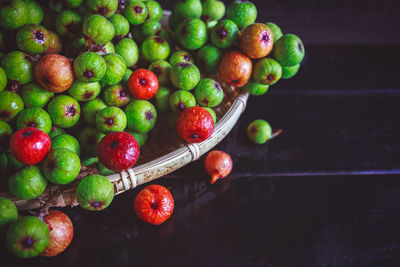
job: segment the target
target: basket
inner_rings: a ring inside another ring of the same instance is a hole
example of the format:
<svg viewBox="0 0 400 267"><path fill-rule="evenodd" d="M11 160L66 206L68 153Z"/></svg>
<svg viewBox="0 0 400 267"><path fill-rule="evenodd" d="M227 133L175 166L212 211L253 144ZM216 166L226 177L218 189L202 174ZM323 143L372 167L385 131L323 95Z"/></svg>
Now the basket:
<svg viewBox="0 0 400 267"><path fill-rule="evenodd" d="M237 88L224 84L217 76L212 78L216 79L221 85L225 93L222 103L214 109L218 119L212 135L206 141L196 144L185 143L177 134L175 130L167 127L161 123L157 122L157 126L150 132L148 141L141 151L141 157L135 167L129 170L107 176L108 179L113 183L115 195L134 188L139 185L147 183L161 177L178 169L199 158L219 143L230 131L234 126L245 109L248 97L248 94L242 92ZM56 207L76 206L78 203L75 197L76 183L72 185L60 186L49 186L39 198L30 200L22 200L15 197L10 192L0 193L0 196L8 198L14 202L19 210L29 210L43 207L45 202L47 206ZM162 25L166 25L171 11L163 11Z"/></svg>

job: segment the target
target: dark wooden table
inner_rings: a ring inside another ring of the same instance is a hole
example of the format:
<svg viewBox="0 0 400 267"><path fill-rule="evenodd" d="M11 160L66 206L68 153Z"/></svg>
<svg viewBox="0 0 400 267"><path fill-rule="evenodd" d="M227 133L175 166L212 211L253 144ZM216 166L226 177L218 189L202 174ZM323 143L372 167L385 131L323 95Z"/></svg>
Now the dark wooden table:
<svg viewBox="0 0 400 267"><path fill-rule="evenodd" d="M158 227L146 225L137 219L133 210L133 200L140 188L118 196L106 211L98 213L88 212L80 208L64 209L75 225L75 235L71 246L59 256L51 259L37 258L30 260L21 260L9 255L4 246L0 248L1 266L268 266L400 266L400 81L399 77L400 47L398 8L395 1L306 1L255 1L259 9L259 22L274 21L281 25L285 33L295 33L302 37L306 46L306 58L298 76L289 81L281 81L263 97L251 97L246 111L234 129L218 148L231 154L235 166L230 177L210 187L203 166L204 158L156 182L169 187L176 201L176 208L170 220ZM247 139L245 130L249 122L259 118L266 119L276 128L283 128L283 134L268 144L259 146L251 144ZM169 2L162 5L170 9L174 3Z"/></svg>

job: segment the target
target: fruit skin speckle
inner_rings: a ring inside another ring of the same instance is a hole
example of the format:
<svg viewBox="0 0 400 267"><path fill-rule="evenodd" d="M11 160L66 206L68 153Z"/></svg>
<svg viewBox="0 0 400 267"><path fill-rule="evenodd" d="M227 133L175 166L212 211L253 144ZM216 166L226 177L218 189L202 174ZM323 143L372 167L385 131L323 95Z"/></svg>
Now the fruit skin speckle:
<svg viewBox="0 0 400 267"><path fill-rule="evenodd" d="M151 185L146 187L138 193L134 201L134 208L135 212L139 218L145 222L155 225L159 225L166 221L172 214L174 209L174 200L169 190L161 185Z"/></svg>
<svg viewBox="0 0 400 267"><path fill-rule="evenodd" d="M210 137L214 130L214 121L210 113L205 109L201 107L196 106L194 107L190 107L181 112L178 118L177 125L177 130L180 137L186 141L192 143L199 143L205 140Z"/></svg>

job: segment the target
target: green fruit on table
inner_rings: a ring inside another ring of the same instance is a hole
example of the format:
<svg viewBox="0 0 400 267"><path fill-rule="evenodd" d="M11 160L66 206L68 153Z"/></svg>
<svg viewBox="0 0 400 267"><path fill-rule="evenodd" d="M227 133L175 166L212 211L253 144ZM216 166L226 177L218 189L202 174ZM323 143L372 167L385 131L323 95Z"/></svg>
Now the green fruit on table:
<svg viewBox="0 0 400 267"><path fill-rule="evenodd" d="M5 29L14 30L27 23L28 17L28 8L24 0L11 0L1 4L0 13L0 26L4 27Z"/></svg>
<svg viewBox="0 0 400 267"><path fill-rule="evenodd" d="M143 100L135 100L128 105L125 109L125 111L127 118L127 122L128 128L136 132L143 133L149 132L155 125L157 118L157 113L155 107L149 101Z"/></svg>
<svg viewBox="0 0 400 267"><path fill-rule="evenodd" d="M207 22L208 21L217 21L221 19L225 14L225 5L222 1L212 0L204 0L202 4L202 19Z"/></svg>
<svg viewBox="0 0 400 267"><path fill-rule="evenodd" d="M212 28L210 36L211 41L213 45L219 48L228 48L234 45L237 40L239 36L239 30L237 26L234 21L227 19L223 19L225 20L221 20Z"/></svg>
<svg viewBox="0 0 400 267"><path fill-rule="evenodd" d="M17 45L19 49L32 55L44 53L48 48L50 44L49 32L43 26L39 25L30 24L26 24L18 29L16 36Z"/></svg>
<svg viewBox="0 0 400 267"><path fill-rule="evenodd" d="M90 156L97 156L97 145L101 139L106 135L94 128L89 127L85 127L82 131L79 132L78 139L80 143L82 152Z"/></svg>
<svg viewBox="0 0 400 267"><path fill-rule="evenodd" d="M151 63L148 69L149 70L151 71L157 76L158 80L160 86L165 86L170 84L170 77L171 65L169 62L162 60L158 60Z"/></svg>
<svg viewBox="0 0 400 267"><path fill-rule="evenodd" d="M17 197L21 199L27 200L36 198L43 193L46 188L47 184L46 178L45 179L37 166L27 166L16 173L12 175L9 181L9 189L12 194Z"/></svg>
<svg viewBox="0 0 400 267"><path fill-rule="evenodd" d="M217 117L215 111L212 109L207 107L203 107L208 111L209 111L213 119L214 123L214 126L217 122Z"/></svg>
<svg viewBox="0 0 400 267"><path fill-rule="evenodd" d="M247 130L247 134L250 140L255 143L258 144L263 144L265 143L272 138L272 130L270 125L267 121L259 119L254 121L249 124Z"/></svg>
<svg viewBox="0 0 400 267"><path fill-rule="evenodd" d="M207 41L208 33L206 25L202 20L194 18L195 19L188 19L180 23L176 30L176 34L180 43L185 49L192 50L196 50L202 47Z"/></svg>
<svg viewBox="0 0 400 267"><path fill-rule="evenodd" d="M239 28L241 30L245 29L248 25L252 24L256 21L257 15L257 9L255 5L253 3L249 1L240 0L236 0L231 2L228 6L227 13L227 18L235 22Z"/></svg>
<svg viewBox="0 0 400 267"><path fill-rule="evenodd" d="M265 58L256 62L254 66L253 73L253 79L258 83L264 84L267 85L272 85L276 83L281 77L282 73L282 68L280 64L275 60L271 58Z"/></svg>
<svg viewBox="0 0 400 267"><path fill-rule="evenodd" d="M75 153L68 149L62 148L58 148L56 149L52 149L46 156L43 162L42 167L43 173L47 180L55 184L67 184L73 181L78 175L81 169L81 165L79 156Z"/></svg>
<svg viewBox="0 0 400 267"><path fill-rule="evenodd" d="M96 113L101 110L107 107L103 100L99 99L95 99L93 100L88 102L83 106L82 111L84 120L90 125L95 126L96 124Z"/></svg>
<svg viewBox="0 0 400 267"><path fill-rule="evenodd" d="M155 96L156 106L158 112L160 113L164 113L168 111L169 111L169 99L171 92L171 90L170 89L166 87L160 86Z"/></svg>
<svg viewBox="0 0 400 267"><path fill-rule="evenodd" d="M172 54L169 60L169 61L172 67L173 66L179 63L190 63L194 64L194 62L193 58L190 53L186 51L180 50L181 51L177 51Z"/></svg>
<svg viewBox="0 0 400 267"><path fill-rule="evenodd" d="M296 65L287 67L283 66L282 69L282 78L285 79L289 79L295 76L298 72L300 68L300 64Z"/></svg>
<svg viewBox="0 0 400 267"><path fill-rule="evenodd" d="M86 0L87 4L90 10L94 13L98 14L107 18L113 15L116 11L118 7L118 0Z"/></svg>
<svg viewBox="0 0 400 267"><path fill-rule="evenodd" d="M75 28L82 22L82 18L80 14L75 11L71 10L65 10L60 13L57 16L55 20L55 25L57 33L61 36L68 35L72 37L76 35Z"/></svg>
<svg viewBox="0 0 400 267"><path fill-rule="evenodd" d="M99 211L104 209L108 207L111 203L113 199L114 195L114 187L112 183L105 177L100 175L91 175L84 178L79 184L76 191L76 198L80 206L85 209L93 211Z"/></svg>
<svg viewBox="0 0 400 267"><path fill-rule="evenodd" d="M142 45L142 52L144 57L147 61L151 62L159 60L164 60L168 58L170 51L170 47L167 41L162 38L158 36L151 36L147 38L146 38Z"/></svg>
<svg viewBox="0 0 400 267"><path fill-rule="evenodd" d="M8 167L12 170L19 170L26 166L26 165L20 162L13 156L11 152L7 152L7 161Z"/></svg>
<svg viewBox="0 0 400 267"><path fill-rule="evenodd" d="M3 68L1 66L0 69L0 92L2 91L6 88L7 84L7 77L5 72Z"/></svg>
<svg viewBox="0 0 400 267"><path fill-rule="evenodd" d="M278 62L283 66L292 66L297 65L301 63L305 55L305 49L303 44L300 38L293 34L287 34L280 37L276 43L275 43L273 51L273 55Z"/></svg>
<svg viewBox="0 0 400 267"><path fill-rule="evenodd" d="M162 27L159 21L151 19L147 20L141 25L141 27L142 33L144 37L150 37L148 36L158 35L158 33L161 29Z"/></svg>
<svg viewBox="0 0 400 267"><path fill-rule="evenodd" d="M34 216L25 216L20 218L16 221L11 224L7 232L6 241L7 248L15 255L22 258L31 258L37 256L45 250L49 242L49 229L45 222Z"/></svg>
<svg viewBox="0 0 400 267"><path fill-rule="evenodd" d="M20 84L24 84L28 83L32 81L34 77L33 68L33 59L28 55L20 51L12 51L4 56L1 62L3 68L9 80L13 80L19 82Z"/></svg>
<svg viewBox="0 0 400 267"><path fill-rule="evenodd" d="M53 125L49 134L48 134L51 139L52 139L60 135L65 133L65 132L62 128L58 127L57 127Z"/></svg>
<svg viewBox="0 0 400 267"><path fill-rule="evenodd" d="M174 64L171 70L170 77L171 81L175 87L185 90L191 90L197 85L200 80L200 72L198 68L193 64L189 63L179 63L175 65Z"/></svg>
<svg viewBox="0 0 400 267"><path fill-rule="evenodd" d="M49 114L43 109L39 107L31 107L21 111L18 115L16 125L17 130L27 127L34 127L39 129L43 131L48 134L50 133L52 125L52 122Z"/></svg>
<svg viewBox="0 0 400 267"><path fill-rule="evenodd" d="M116 107L106 107L96 113L96 123L97 129L103 132L111 132L122 131L126 128L127 124L127 117L125 113L120 108Z"/></svg>
<svg viewBox="0 0 400 267"><path fill-rule="evenodd" d="M131 98L131 97L125 87L124 88L121 84L117 84L107 87L104 91L104 96L103 96L105 101L108 105L118 107L122 107L126 105L130 102Z"/></svg>
<svg viewBox="0 0 400 267"><path fill-rule="evenodd" d="M21 96L24 103L25 107L39 107L43 108L49 102L52 97L54 97L54 92L50 92L44 89L42 86L35 82L32 82L22 86L21 92Z"/></svg>
<svg viewBox="0 0 400 267"><path fill-rule="evenodd" d="M163 11L161 6L157 1L153 1L152 0L148 1L145 1L146 7L147 5L148 13L148 17L152 20L160 21L162 17L162 11Z"/></svg>
<svg viewBox="0 0 400 267"><path fill-rule="evenodd" d="M214 107L218 105L222 102L224 95L224 93L221 87L215 80L209 78L205 78L200 80L194 91L194 94L197 101L201 106L208 107Z"/></svg>
<svg viewBox="0 0 400 267"><path fill-rule="evenodd" d="M178 90L176 91L170 95L169 100L169 106L172 111L176 112L180 112L187 108L191 107L196 106L196 100L192 93L188 91L184 90Z"/></svg>
<svg viewBox="0 0 400 267"><path fill-rule="evenodd" d="M109 19L109 21L113 24L115 31L115 38L122 38L124 37L128 34L130 29L130 25L128 21L123 15L119 14L113 14Z"/></svg>
<svg viewBox="0 0 400 267"><path fill-rule="evenodd" d="M279 38L283 36L283 34L279 26L276 24L272 22L267 22L266 24L271 30L273 35L274 45L278 40Z"/></svg>
<svg viewBox="0 0 400 267"><path fill-rule="evenodd" d="M101 87L99 82L85 82L76 80L71 86L68 90L68 94L74 98L79 101L89 101L95 99L99 94L101 90Z"/></svg>
<svg viewBox="0 0 400 267"><path fill-rule="evenodd" d="M100 15L93 15L88 18L89 19L84 20L83 27L83 32L86 38L87 38L92 42L98 45L103 45L107 43L113 39L114 38L115 30L113 24L104 17Z"/></svg>
<svg viewBox="0 0 400 267"><path fill-rule="evenodd" d="M222 59L223 55L223 52L218 48L210 44L207 44L200 49L197 54L197 61L201 69L207 74L213 74L218 72L218 68L219 64Z"/></svg>
<svg viewBox="0 0 400 267"><path fill-rule="evenodd" d="M136 64L139 58L139 50L137 44L132 39L126 38L122 38L119 42L115 44L115 52L121 56L125 61L127 67L130 67Z"/></svg>
<svg viewBox="0 0 400 267"><path fill-rule="evenodd" d="M148 137L148 133L138 133L128 129L124 131L130 134L135 137L136 140L140 148L141 147L146 143Z"/></svg>
<svg viewBox="0 0 400 267"><path fill-rule="evenodd" d="M141 1L130 0L125 7L124 10L125 17L126 17L130 24L136 25L141 24L145 21L148 15L148 10L145 4Z"/></svg>
<svg viewBox="0 0 400 267"><path fill-rule="evenodd" d="M75 125L78 121L80 116L80 112L81 112L79 103L73 98L69 96L63 95L59 95L50 102L48 106L48 111L52 120L53 124L62 128L69 128Z"/></svg>
<svg viewBox="0 0 400 267"><path fill-rule="evenodd" d="M9 91L4 91L0 92L0 121L6 121L6 122L14 118L15 117L23 110L24 106L23 102L20 96L17 94L13 92Z"/></svg>
<svg viewBox="0 0 400 267"><path fill-rule="evenodd" d="M55 137L51 140L51 147L53 150L56 149L67 149L73 152L78 155L80 155L80 146L78 141L74 136L67 134L62 134Z"/></svg>
<svg viewBox="0 0 400 267"><path fill-rule="evenodd" d="M114 85L119 83L122 79L127 67L124 60L120 55L115 53L111 53L104 56L104 59L106 63L106 72L101 81L103 85Z"/></svg>
<svg viewBox="0 0 400 267"><path fill-rule="evenodd" d="M6 198L2 197L0 197L0 229L7 226L18 219L18 212L16 207L14 203L10 200Z"/></svg>
<svg viewBox="0 0 400 267"><path fill-rule="evenodd" d="M267 85L255 82L252 78L246 85L241 88L241 90L250 94L251 95L255 95L255 96L264 94L268 91L269 87L269 85Z"/></svg>
<svg viewBox="0 0 400 267"><path fill-rule="evenodd" d="M28 12L28 16L27 19L26 24L41 24L43 20L44 16L44 13L42 8L38 3L33 0L25 0Z"/></svg>
<svg viewBox="0 0 400 267"><path fill-rule="evenodd" d="M105 74L107 66L105 61L103 57L93 52L85 52L77 57L74 62L74 72L76 77L79 81L88 82L96 82L101 80Z"/></svg>

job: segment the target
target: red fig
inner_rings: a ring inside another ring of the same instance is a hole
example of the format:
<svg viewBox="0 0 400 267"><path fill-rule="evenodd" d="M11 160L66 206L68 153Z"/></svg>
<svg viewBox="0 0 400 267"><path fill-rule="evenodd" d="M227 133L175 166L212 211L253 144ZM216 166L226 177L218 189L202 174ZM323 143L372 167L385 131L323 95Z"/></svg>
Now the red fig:
<svg viewBox="0 0 400 267"><path fill-rule="evenodd" d="M181 112L178 118L177 123L177 130L180 137L186 141L192 143L199 143L205 140L210 137L214 130L214 121L209 111L204 108L197 106L187 108Z"/></svg>
<svg viewBox="0 0 400 267"><path fill-rule="evenodd" d="M230 173L232 169L232 160L230 156L226 153L222 151L214 150L210 152L209 153L205 160L205 167L208 174L211 175L211 184L215 183L218 179L223 178L230 174Z"/></svg>
<svg viewBox="0 0 400 267"><path fill-rule="evenodd" d="M239 87L243 86L247 83L251 76L252 72L252 61L248 57L241 53L237 51L230 51L225 54L222 60L219 65L219 74L222 80L226 83L233 86Z"/></svg>

